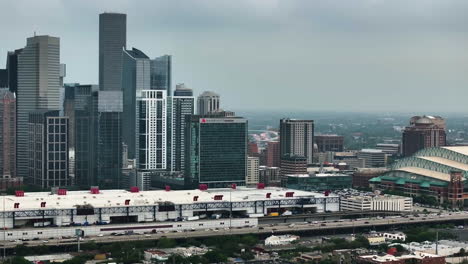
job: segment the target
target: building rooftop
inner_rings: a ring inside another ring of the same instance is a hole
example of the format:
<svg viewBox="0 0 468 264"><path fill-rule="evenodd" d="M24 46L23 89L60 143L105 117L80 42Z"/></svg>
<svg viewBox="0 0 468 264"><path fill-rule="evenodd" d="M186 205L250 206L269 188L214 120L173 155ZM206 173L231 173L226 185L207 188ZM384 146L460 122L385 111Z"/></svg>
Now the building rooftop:
<svg viewBox="0 0 468 264"><path fill-rule="evenodd" d="M444 149L452 151L463 155L468 156L468 146L451 146L449 147L441 147Z"/></svg>
<svg viewBox="0 0 468 264"><path fill-rule="evenodd" d="M395 169L397 171L402 171L420 175L423 176L433 178L444 181L450 181L450 174L443 173L427 169L416 167L404 167Z"/></svg>
<svg viewBox="0 0 468 264"><path fill-rule="evenodd" d="M42 202L46 202L45 209L73 209L78 205L86 205L98 208L103 207L119 207L124 206L126 200L130 200L129 206L147 206L162 203L185 204L215 202L223 202L230 201L235 202L267 200L278 200L295 199L298 197L325 197L324 194L276 187L270 187L262 189L239 187L236 189L225 188L211 189L204 191L198 189L192 190L178 190L170 191L160 190L133 192L125 190L100 190L100 194L91 194L90 191L68 191L66 195L59 195L46 192L25 193L23 197L17 197L13 195L6 196L2 196L5 201L5 211L15 211L14 204L19 202L19 209L22 210L44 209L41 205ZM286 192L294 192L294 196L286 198ZM214 196L223 195L222 200L214 200ZM266 193L271 193L271 198L266 198ZM198 196L197 201L194 201L194 196Z"/></svg>

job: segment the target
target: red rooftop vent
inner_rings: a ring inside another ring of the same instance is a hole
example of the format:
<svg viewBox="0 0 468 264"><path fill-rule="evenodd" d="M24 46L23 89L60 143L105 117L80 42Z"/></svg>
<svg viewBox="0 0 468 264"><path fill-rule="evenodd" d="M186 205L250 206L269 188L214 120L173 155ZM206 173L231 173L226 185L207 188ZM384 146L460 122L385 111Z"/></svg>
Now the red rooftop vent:
<svg viewBox="0 0 468 264"><path fill-rule="evenodd" d="M263 183L258 183L257 185L257 189L264 189L265 188L265 184Z"/></svg>
<svg viewBox="0 0 468 264"><path fill-rule="evenodd" d="M67 194L67 190L65 189L58 189L57 194L60 195L66 195Z"/></svg>
<svg viewBox="0 0 468 264"><path fill-rule="evenodd" d="M267 193L266 196L266 198L271 198L271 193Z"/></svg>
<svg viewBox="0 0 468 264"><path fill-rule="evenodd" d="M15 209L19 208L20 203L14 203L14 207Z"/></svg>
<svg viewBox="0 0 468 264"><path fill-rule="evenodd" d="M139 188L136 186L134 186L130 188L130 192L134 193L138 193L139 192Z"/></svg>
<svg viewBox="0 0 468 264"><path fill-rule="evenodd" d="M194 196L193 199L193 201L198 201L199 196Z"/></svg>
<svg viewBox="0 0 468 264"><path fill-rule="evenodd" d="M295 192L286 192L285 197L293 197L294 193Z"/></svg>
<svg viewBox="0 0 468 264"><path fill-rule="evenodd" d="M237 187L237 185L235 184L231 184L231 188L234 189L238 188Z"/></svg>
<svg viewBox="0 0 468 264"><path fill-rule="evenodd" d="M46 202L41 202L41 208L44 208L46 206Z"/></svg>
<svg viewBox="0 0 468 264"><path fill-rule="evenodd" d="M130 199L126 199L128 200L125 200L125 205L129 205L130 203Z"/></svg>
<svg viewBox="0 0 468 264"><path fill-rule="evenodd" d="M90 191L92 195L93 194L99 194L99 187L91 187Z"/></svg>
<svg viewBox="0 0 468 264"><path fill-rule="evenodd" d="M24 191L22 190L16 190L15 192L15 196L18 197L24 197Z"/></svg>
<svg viewBox="0 0 468 264"><path fill-rule="evenodd" d="M223 199L223 195L215 195L214 198L214 200L222 200Z"/></svg>
<svg viewBox="0 0 468 264"><path fill-rule="evenodd" d="M199 186L199 190L204 191L208 189L208 185L204 184L200 184Z"/></svg>
<svg viewBox="0 0 468 264"><path fill-rule="evenodd" d="M170 191L171 189L172 188L168 185L165 186L165 191Z"/></svg>

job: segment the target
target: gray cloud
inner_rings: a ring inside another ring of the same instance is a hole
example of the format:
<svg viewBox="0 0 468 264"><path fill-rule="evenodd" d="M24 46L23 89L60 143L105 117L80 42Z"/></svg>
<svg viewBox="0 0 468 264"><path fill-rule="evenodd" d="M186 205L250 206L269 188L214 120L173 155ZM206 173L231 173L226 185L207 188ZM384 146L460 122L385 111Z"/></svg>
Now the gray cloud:
<svg viewBox="0 0 468 264"><path fill-rule="evenodd" d="M231 109L282 109L354 111L360 110L405 111L466 111L465 102L468 95L468 1L464 0L331 0L169 0L165 1L141 0L108 0L104 1L84 0L10 0L0 2L0 31L2 35L0 61L4 61L6 52L25 45L25 39L35 31L39 34L50 34L61 38L62 60L68 67L68 82L97 83L98 14L105 11L128 13L128 47L139 47L152 57L164 54L174 54L174 82L184 82L196 91L213 90L221 94L223 107Z"/></svg>

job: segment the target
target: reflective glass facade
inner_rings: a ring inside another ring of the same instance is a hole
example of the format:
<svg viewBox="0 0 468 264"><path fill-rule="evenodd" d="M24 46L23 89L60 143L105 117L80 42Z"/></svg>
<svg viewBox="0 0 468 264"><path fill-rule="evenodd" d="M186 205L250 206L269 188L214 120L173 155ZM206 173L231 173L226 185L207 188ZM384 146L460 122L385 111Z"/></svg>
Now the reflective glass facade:
<svg viewBox="0 0 468 264"><path fill-rule="evenodd" d="M247 156L247 120L239 117L223 118L218 118L194 116L188 116L186 124L186 136L185 140L186 148L186 153L185 157L186 163L186 183L187 187L197 187L198 184L206 184L210 187L225 187L233 182L239 185L245 185Z"/></svg>

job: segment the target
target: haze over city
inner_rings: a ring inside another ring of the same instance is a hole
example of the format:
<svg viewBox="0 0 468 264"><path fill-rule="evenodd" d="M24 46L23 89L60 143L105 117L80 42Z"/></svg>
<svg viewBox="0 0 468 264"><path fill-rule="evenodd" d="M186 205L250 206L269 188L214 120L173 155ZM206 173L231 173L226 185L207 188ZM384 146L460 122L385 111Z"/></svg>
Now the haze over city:
<svg viewBox="0 0 468 264"><path fill-rule="evenodd" d="M145 51L151 58L164 54L172 54L174 63L173 72L174 83L186 82L198 93L208 89L223 94L223 107L237 110L262 109L321 111L358 111L459 112L466 111L468 55L467 1L404 0L322 1L255 1L251 0L233 1L223 0L217 1L28 1L1 1L0 6L0 30L3 34L0 61L5 61L6 51L25 46L25 39L36 34L58 36L61 41L61 62L68 64L66 82L98 83L98 31L98 14L104 12L122 12L128 15L128 48L135 46Z"/></svg>

